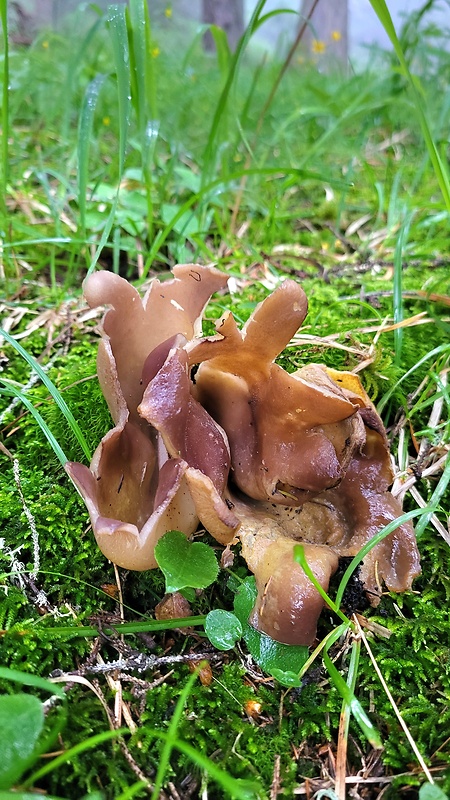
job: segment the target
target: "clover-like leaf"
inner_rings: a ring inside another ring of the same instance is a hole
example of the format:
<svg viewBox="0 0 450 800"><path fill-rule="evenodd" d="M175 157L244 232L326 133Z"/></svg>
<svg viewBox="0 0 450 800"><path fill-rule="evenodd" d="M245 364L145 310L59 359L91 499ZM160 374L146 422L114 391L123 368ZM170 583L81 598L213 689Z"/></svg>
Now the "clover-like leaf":
<svg viewBox="0 0 450 800"><path fill-rule="evenodd" d="M170 594L186 587L199 588L204 588L210 585L217 577L219 570L218 562L212 548L206 544L197 542L191 543L181 531L169 531L160 539L155 548L155 558L166 579L166 592Z"/></svg>
<svg viewBox="0 0 450 800"><path fill-rule="evenodd" d="M448 795L443 792L436 784L426 783L420 787L419 794L419 800L448 800Z"/></svg>
<svg viewBox="0 0 450 800"><path fill-rule="evenodd" d="M295 680L295 674L299 673L308 657L308 650L307 646L288 645L277 642L265 634L261 633L248 624L248 619L256 601L257 591L254 577L250 576L241 584L236 594L234 604L234 611L243 628L243 637L252 656L263 671L276 678L282 684L287 686L300 685Z"/></svg>
<svg viewBox="0 0 450 800"><path fill-rule="evenodd" d="M2 755L0 762L0 790L8 789L18 781L23 773L34 761L39 738L42 732L44 724L44 716L42 704L36 697L22 693L11 695L0 696L0 751Z"/></svg>
<svg viewBox="0 0 450 800"><path fill-rule="evenodd" d="M241 622L235 614L221 609L217 609L208 613L205 623L205 632L212 644L219 650L230 650L242 636L243 631Z"/></svg>

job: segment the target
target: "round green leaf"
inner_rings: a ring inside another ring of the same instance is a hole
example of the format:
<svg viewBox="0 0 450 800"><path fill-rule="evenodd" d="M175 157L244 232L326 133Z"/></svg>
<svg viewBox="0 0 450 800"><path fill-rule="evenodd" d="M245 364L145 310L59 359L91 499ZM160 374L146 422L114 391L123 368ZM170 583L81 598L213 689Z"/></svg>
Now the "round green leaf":
<svg viewBox="0 0 450 800"><path fill-rule="evenodd" d="M419 794L419 800L448 800L448 797L436 784L426 783L420 787Z"/></svg>
<svg viewBox="0 0 450 800"><path fill-rule="evenodd" d="M212 644L219 650L231 650L242 635L242 625L238 618L232 613L225 610L217 609L208 613L205 623L205 631Z"/></svg>
<svg viewBox="0 0 450 800"><path fill-rule="evenodd" d="M297 673L290 671L284 671L276 668L272 668L272 676L280 683L286 687L297 688L301 686L301 681L299 678Z"/></svg>
<svg viewBox="0 0 450 800"><path fill-rule="evenodd" d="M217 578L219 567L214 551L210 546L198 542L190 543L184 534L178 531L169 531L160 539L155 548L155 558L166 579L166 592L170 594L186 587L199 588L204 588L210 585Z"/></svg>
<svg viewBox="0 0 450 800"><path fill-rule="evenodd" d="M6 695L0 696L0 751L2 755L0 762L0 789L8 789L18 781L25 770L33 761L39 737L43 730L44 718L42 704L35 696L20 693L13 695Z"/></svg>

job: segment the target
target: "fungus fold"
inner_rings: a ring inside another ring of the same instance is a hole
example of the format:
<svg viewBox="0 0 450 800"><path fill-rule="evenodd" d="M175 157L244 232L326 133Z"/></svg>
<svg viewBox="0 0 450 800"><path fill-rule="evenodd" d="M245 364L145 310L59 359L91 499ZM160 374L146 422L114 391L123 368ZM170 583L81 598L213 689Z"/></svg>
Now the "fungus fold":
<svg viewBox="0 0 450 800"><path fill-rule="evenodd" d="M86 503L96 540L103 553L115 563L128 569L141 570L155 568L154 546L168 530L177 529L189 536L195 531L200 519L223 544L231 540L238 521L230 511L222 496L227 479L230 462L227 439L222 430L191 396L184 342L201 332L202 312L212 294L226 286L227 276L215 269L193 265L182 265L174 268L174 278L163 283L155 279L143 301L134 287L119 276L105 271L94 274L85 281L84 292L89 306L110 306L103 319L97 363L99 382L116 426L101 440L89 467L69 461L66 469Z"/></svg>
<svg viewBox="0 0 450 800"><path fill-rule="evenodd" d="M86 502L97 543L108 558L123 567L142 570L155 567L154 547L161 535L174 528L190 536L200 522L222 545L240 539L243 556L256 579L258 597L249 622L281 643L310 645L315 639L318 619L324 605L322 597L293 557L293 547L301 541L309 567L325 591L341 557L353 556L387 524L401 515L401 506L388 490L393 480L384 425L356 375L337 372L318 364L308 364L290 375L274 361L304 321L308 302L300 285L287 279L257 307L241 331L228 311L217 324L215 336L201 337L201 313L213 293L226 287L226 275L210 267L183 265L174 268L174 278L163 283L154 280L144 300L126 280L107 272L98 272L85 282L85 296L90 306L109 305L103 321L98 358L98 376L115 425L98 446L90 467L69 463L66 469ZM419 558L412 525L404 523L371 550L362 563L361 577L372 604L378 603L383 583L392 591L406 591L420 572ZM191 368L198 365L194 386L190 378Z"/></svg>

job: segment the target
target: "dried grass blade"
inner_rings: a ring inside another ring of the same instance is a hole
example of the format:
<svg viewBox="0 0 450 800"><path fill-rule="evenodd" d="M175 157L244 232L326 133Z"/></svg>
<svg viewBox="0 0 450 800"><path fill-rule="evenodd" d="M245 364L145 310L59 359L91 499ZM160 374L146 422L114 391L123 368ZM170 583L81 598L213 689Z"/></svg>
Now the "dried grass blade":
<svg viewBox="0 0 450 800"><path fill-rule="evenodd" d="M401 715L399 710L385 681L374 656L367 639L355 614L353 618L357 627L358 633L362 640L369 656L376 673L388 698L394 712L403 730L414 753L428 781L433 784L434 781L430 772L414 740L411 735L409 730Z"/></svg>

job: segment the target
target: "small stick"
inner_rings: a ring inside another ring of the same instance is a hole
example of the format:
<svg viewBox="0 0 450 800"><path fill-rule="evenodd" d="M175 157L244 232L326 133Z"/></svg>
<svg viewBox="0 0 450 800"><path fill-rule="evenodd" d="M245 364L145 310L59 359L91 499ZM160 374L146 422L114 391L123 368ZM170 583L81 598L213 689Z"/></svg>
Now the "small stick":
<svg viewBox="0 0 450 800"><path fill-rule="evenodd" d="M362 628L356 615L353 615L353 619L358 631L360 637L365 646L376 673L389 700L396 716L417 759L429 783L434 784L433 778L408 728L401 715L399 710L387 685L381 672Z"/></svg>

